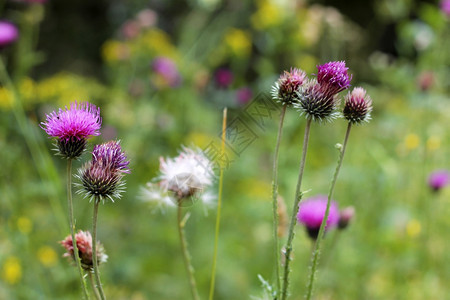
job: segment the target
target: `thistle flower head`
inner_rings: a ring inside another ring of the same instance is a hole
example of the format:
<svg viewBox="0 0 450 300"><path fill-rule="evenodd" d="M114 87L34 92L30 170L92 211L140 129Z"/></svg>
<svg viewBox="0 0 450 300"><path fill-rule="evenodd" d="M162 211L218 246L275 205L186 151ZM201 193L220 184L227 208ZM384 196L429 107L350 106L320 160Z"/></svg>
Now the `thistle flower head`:
<svg viewBox="0 0 450 300"><path fill-rule="evenodd" d="M359 124L364 122L368 122L371 118L370 114L372 110L372 101L369 95L367 95L366 90L360 87L352 89L352 92L347 94L345 98L345 104L343 112L344 117L352 124Z"/></svg>
<svg viewBox="0 0 450 300"><path fill-rule="evenodd" d="M305 115L307 119L311 119L315 121L330 121L340 116L341 115L337 112L337 108L340 102L338 97L335 95L331 95L314 79L307 81L301 88L298 94L299 101L293 105L298 109L301 115Z"/></svg>
<svg viewBox="0 0 450 300"><path fill-rule="evenodd" d="M144 198L149 197L147 200L165 202L161 204L167 204L167 199L178 205L186 205L186 200L190 199L194 196L199 196L204 203L210 202L211 198L210 194L204 192L206 188L212 185L214 176L212 165L208 158L198 149L183 148L179 155L173 158L160 158L160 175L156 178L157 183L148 183L142 194Z"/></svg>
<svg viewBox="0 0 450 300"><path fill-rule="evenodd" d="M291 68L290 72L285 71L280 77L272 88L272 97L284 105L291 105L298 101L298 94L297 94L301 87L307 79L305 72L299 69Z"/></svg>
<svg viewBox="0 0 450 300"><path fill-rule="evenodd" d="M129 162L121 148L119 141L112 141L95 146L93 152L93 157L91 161L85 164L84 168L81 168L77 176L81 181L81 189L77 192L82 194L86 197L95 198L96 200L104 200L107 198L114 202L114 198L120 198L123 191L124 184L123 179L124 173L130 173L128 166Z"/></svg>
<svg viewBox="0 0 450 300"><path fill-rule="evenodd" d="M0 48L2 48L14 42L18 39L19 35L19 32L16 26L9 22L5 21L0 21Z"/></svg>
<svg viewBox="0 0 450 300"><path fill-rule="evenodd" d="M75 234L75 238L78 251L81 263L82 268L89 271L93 269L92 237L89 231L80 231ZM74 250L72 237L73 236L69 235L63 240L59 243L66 249L66 253L62 256L72 259L74 262L75 260ZM106 262L108 257L105 253L104 249L101 243L97 242L97 247L96 251L98 264Z"/></svg>
<svg viewBox="0 0 450 300"><path fill-rule="evenodd" d="M355 209L352 205L341 210L339 213L338 229L343 229L347 228L349 224L354 217L355 213Z"/></svg>
<svg viewBox="0 0 450 300"><path fill-rule="evenodd" d="M312 197L303 201L299 205L299 211L297 215L298 222L305 225L308 233L311 238L316 239L323 219L324 219L327 203L327 196L323 195L317 195L319 196ZM339 219L339 212L337 203L335 201L331 201L330 205L329 214L328 218L327 218L325 230L329 230L332 228L337 226Z"/></svg>
<svg viewBox="0 0 450 300"><path fill-rule="evenodd" d="M428 179L428 183L431 189L436 192L448 185L450 184L450 172L447 170L439 170L431 173Z"/></svg>
<svg viewBox="0 0 450 300"><path fill-rule="evenodd" d="M317 66L318 70L317 76L317 80L320 85L324 87L327 92L331 95L336 94L345 89L349 88L351 79L347 72L348 69L344 61L335 61L320 65Z"/></svg>
<svg viewBox="0 0 450 300"><path fill-rule="evenodd" d="M59 109L58 113L54 111L46 116L46 122L41 122L41 127L49 136L58 138L56 144L58 148L58 152L64 157L69 158L76 158L80 156L84 150L88 139L91 136L96 136L100 135L99 129L100 129L102 120L100 116L100 109L94 105L87 102L81 103L75 102L70 104L70 108L65 107L65 110Z"/></svg>

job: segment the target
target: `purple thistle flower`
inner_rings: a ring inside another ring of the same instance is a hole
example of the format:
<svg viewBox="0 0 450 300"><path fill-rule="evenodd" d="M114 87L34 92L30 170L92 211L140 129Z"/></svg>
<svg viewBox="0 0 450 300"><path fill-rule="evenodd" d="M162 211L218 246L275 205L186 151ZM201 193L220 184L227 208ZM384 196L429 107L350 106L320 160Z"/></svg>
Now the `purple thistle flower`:
<svg viewBox="0 0 450 300"><path fill-rule="evenodd" d="M100 109L94 105L87 102L82 103L72 102L68 110L67 105L64 110L61 109L57 112L54 111L46 116L46 122L41 122L41 127L49 136L58 138L57 143L59 154L67 158L76 158L80 156L84 150L87 142L87 138L91 136L96 136L100 135L99 130L101 126L102 120L100 116Z"/></svg>
<svg viewBox="0 0 450 300"><path fill-rule="evenodd" d="M305 72L299 69L295 68L291 68L290 72L284 71L284 72L272 88L272 97L284 105L291 105L298 101L298 93L301 87L307 79Z"/></svg>
<svg viewBox="0 0 450 300"><path fill-rule="evenodd" d="M251 89L248 87L244 87L239 89L236 91L236 99L238 104L240 105L244 105L248 103L252 98L253 97L253 93Z"/></svg>
<svg viewBox="0 0 450 300"><path fill-rule="evenodd" d="M312 197L304 201L299 204L299 211L297 215L298 222L305 225L309 236L313 239L316 239L319 232L320 227L325 214L327 203L327 196L323 195L317 195L319 196ZM325 230L329 230L334 227L336 227L339 221L339 212L337 203L335 201L331 201L330 205L329 214L326 224Z"/></svg>
<svg viewBox="0 0 450 300"><path fill-rule="evenodd" d="M19 31L15 25L9 22L5 21L0 21L0 48L2 48L14 42L18 39L19 35Z"/></svg>
<svg viewBox="0 0 450 300"><path fill-rule="evenodd" d="M428 183L431 188L436 192L443 188L449 184L450 184L450 172L447 170L438 170L431 173L428 179Z"/></svg>
<svg viewBox="0 0 450 300"><path fill-rule="evenodd" d="M230 69L222 68L216 71L214 77L216 85L220 88L224 88L225 89L229 87L232 84L233 80L233 74Z"/></svg>
<svg viewBox="0 0 450 300"><path fill-rule="evenodd" d="M322 87L315 79L311 79L306 82L301 88L297 94L299 99L297 103L294 103L294 107L298 109L301 115L305 115L307 119L311 119L315 121L330 121L340 116L340 113L337 112L337 108L340 102L338 97L334 94L334 96L324 91Z"/></svg>
<svg viewBox="0 0 450 300"><path fill-rule="evenodd" d="M333 95L338 93L343 90L349 88L351 79L347 72L348 68L346 66L344 61L335 61L320 65L317 66L318 69L317 78L318 83L324 88L324 92L328 93L329 95Z"/></svg>
<svg viewBox="0 0 450 300"><path fill-rule="evenodd" d="M78 192L86 197L95 198L95 201L105 200L107 198L114 202L114 198L120 198L123 191L124 183L122 180L124 173L130 173L128 166L129 162L121 148L119 141L111 141L109 142L95 146L93 152L93 157L91 161L85 164L85 166L79 170L77 177L81 180L81 184L77 185L83 187Z"/></svg>
<svg viewBox="0 0 450 300"><path fill-rule="evenodd" d="M372 110L372 101L369 95L367 95L366 90L360 87L358 87L353 89L351 93L349 93L345 98L345 105L343 111L343 115L351 124L367 122L371 119L370 115Z"/></svg>

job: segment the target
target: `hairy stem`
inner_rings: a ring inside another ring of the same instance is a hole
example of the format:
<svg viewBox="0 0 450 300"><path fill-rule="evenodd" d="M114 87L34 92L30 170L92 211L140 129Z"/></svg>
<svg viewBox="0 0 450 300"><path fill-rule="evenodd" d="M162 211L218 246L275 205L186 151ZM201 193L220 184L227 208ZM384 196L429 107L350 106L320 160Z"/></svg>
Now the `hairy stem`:
<svg viewBox="0 0 450 300"><path fill-rule="evenodd" d="M307 288L306 300L310 300L312 296L314 284L320 253L321 242L323 238L325 231L325 227L327 219L328 219L331 200L334 190L338 175L341 167L347 144L351 128L351 124L349 121L344 141L339 157L336 169L331 183L330 188L328 195L327 204L325 214L321 224L316 243L313 251L313 255L312 264L310 269L309 280Z"/></svg>
<svg viewBox="0 0 450 300"><path fill-rule="evenodd" d="M194 269L191 263L190 255L188 250L187 247L187 242L185 237L184 228L184 222L182 219L182 208L179 202L178 204L178 212L177 216L178 216L177 220L179 235L182 251L184 261L187 273L192 294L194 300L198 300L200 299L198 293L196 285L196 283L194 275Z"/></svg>
<svg viewBox="0 0 450 300"><path fill-rule="evenodd" d="M274 253L276 272L276 298L281 288L280 273L280 261L279 250L280 252L278 233L278 203L277 199L278 195L278 160L280 144L281 144L282 131L287 105L283 105L280 117L277 139L274 156L273 165L273 172L272 193L273 215L273 227L274 249Z"/></svg>
<svg viewBox="0 0 450 300"><path fill-rule="evenodd" d="M213 257L212 272L211 279L209 296L209 300L212 300L214 295L216 270L218 247L218 242L220 223L221 208L223 187L223 178L224 170L225 166L221 166L219 176L219 185L218 198L217 211L215 231L214 250ZM221 155L224 155L225 149L226 130L227 118L227 108L225 108L223 112L222 134L221 147Z"/></svg>
<svg viewBox="0 0 450 300"><path fill-rule="evenodd" d="M83 272L81 265L81 262L79 257L79 253L75 236L75 230L73 210L72 197L72 159L69 158L67 161L67 189L68 209L69 221L73 247L74 256L77 267L79 273L83 294L85 299L89 299L89 295L88 295L86 283L84 279Z"/></svg>
<svg viewBox="0 0 450 300"><path fill-rule="evenodd" d="M297 222L297 213L299 208L299 204L303 194L301 192L301 185L306 161L306 157L309 139L311 123L312 119L308 118L306 123L303 144L302 155L300 164L299 173L296 189L294 203L288 233L288 237L285 248L285 262L284 266L282 287L281 296L281 300L285 300L287 298L288 294L289 279L290 267L289 269L291 259L290 257L292 250L292 242L295 234L294 229Z"/></svg>
<svg viewBox="0 0 450 300"><path fill-rule="evenodd" d="M89 277L90 284L93 291L97 300L100 300L101 299L97 289L96 286L94 279L94 278L91 271L87 271L87 273Z"/></svg>
<svg viewBox="0 0 450 300"><path fill-rule="evenodd" d="M97 228L98 210L100 199L96 198L94 200L93 225L92 240L92 253L93 263L94 273L98 291L102 300L106 300L104 293L101 282L98 268L97 247Z"/></svg>

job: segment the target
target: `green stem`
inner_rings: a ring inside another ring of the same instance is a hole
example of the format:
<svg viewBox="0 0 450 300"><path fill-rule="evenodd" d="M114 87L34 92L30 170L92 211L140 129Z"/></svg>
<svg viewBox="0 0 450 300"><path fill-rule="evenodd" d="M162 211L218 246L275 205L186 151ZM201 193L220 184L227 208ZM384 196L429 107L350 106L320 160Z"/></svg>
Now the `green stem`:
<svg viewBox="0 0 450 300"><path fill-rule="evenodd" d="M89 295L88 295L86 283L84 279L81 263L79 256L79 253L75 236L75 230L73 210L72 195L72 159L69 158L67 161L67 189L68 209L70 229L72 239L73 249L75 260L79 274L83 293L85 299L89 299Z"/></svg>
<svg viewBox="0 0 450 300"><path fill-rule="evenodd" d="M321 242L323 238L325 232L325 228L326 222L328 218L331 200L334 190L338 175L341 167L347 144L351 128L351 124L349 121L344 141L337 165L331 184L328 196L326 209L324 217L321 224L316 243L314 248L313 253L312 265L310 269L309 282L307 288L306 300L310 300L312 296L314 284L320 253Z"/></svg>
<svg viewBox="0 0 450 300"><path fill-rule="evenodd" d="M87 271L87 273L89 277L91 287L94 293L97 300L100 300L101 299L97 289L96 286L96 285L94 281L94 276L93 278L92 273L91 271Z"/></svg>
<svg viewBox="0 0 450 300"><path fill-rule="evenodd" d="M273 215L273 226L274 248L274 252L276 271L276 282L277 286L275 293L276 298L281 289L280 272L279 240L278 235L278 199L277 201L278 193L278 161L280 144L281 144L282 131L287 105L283 105L280 117L277 139L274 156L273 167L273 174L272 193Z"/></svg>
<svg viewBox="0 0 450 300"><path fill-rule="evenodd" d="M178 204L178 217L177 219L179 235L184 261L187 273L192 294L194 300L198 300L200 299L198 293L195 280L194 273L194 269L191 263L190 256L190 255L187 248L187 242L185 237L184 228L184 222L182 219L182 208L179 202Z"/></svg>
<svg viewBox="0 0 450 300"><path fill-rule="evenodd" d="M309 118L306 123L303 143L302 156L300 164L299 173L296 189L294 203L289 227L288 236L287 242L285 248L285 262L284 267L282 287L281 296L281 300L285 300L288 294L289 278L290 269L289 267L291 259L290 257L292 250L292 242L295 234L294 230L297 220L297 214L299 207L299 203L303 195L301 192L301 186L304 169L306 161L306 157L309 139L311 123L312 120Z"/></svg>
<svg viewBox="0 0 450 300"><path fill-rule="evenodd" d="M219 185L218 198L217 211L215 231L214 250L213 257L212 272L211 279L209 296L209 300L212 300L214 295L215 283L216 268L217 262L218 242L220 223L221 208L223 187L223 178L224 170L225 166L221 166L219 176ZM223 112L222 134L221 147L221 155L224 155L225 149L226 130L227 118L227 108L225 108Z"/></svg>
<svg viewBox="0 0 450 300"><path fill-rule="evenodd" d="M96 198L94 200L93 225L92 242L92 249L93 265L95 277L96 282L98 291L100 295L100 299L104 300L106 299L103 290L100 278L100 276L98 268L97 245L97 225L98 209L100 201L100 199Z"/></svg>

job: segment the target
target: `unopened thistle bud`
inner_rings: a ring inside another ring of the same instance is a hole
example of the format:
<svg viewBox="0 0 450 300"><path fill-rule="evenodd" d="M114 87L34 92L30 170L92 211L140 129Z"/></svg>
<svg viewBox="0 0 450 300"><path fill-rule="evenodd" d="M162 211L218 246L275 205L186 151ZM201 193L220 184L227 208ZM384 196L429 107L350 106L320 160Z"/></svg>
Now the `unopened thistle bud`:
<svg viewBox="0 0 450 300"><path fill-rule="evenodd" d="M345 97L345 104L343 112L344 117L352 124L359 124L364 122L368 122L371 118L370 114L372 110L372 101L370 97L363 88L357 87L350 93Z"/></svg>
<svg viewBox="0 0 450 300"><path fill-rule="evenodd" d="M299 110L301 115L305 115L307 119L311 119L315 121L330 121L340 116L341 115L337 112L337 108L340 102L338 97L329 93L314 79L308 81L301 88L299 93L298 91L299 101L293 105Z"/></svg>
<svg viewBox="0 0 450 300"><path fill-rule="evenodd" d="M342 209L339 213L339 216L338 229L342 229L340 230L347 228L349 224L354 217L355 213L355 208L352 206Z"/></svg>
<svg viewBox="0 0 450 300"><path fill-rule="evenodd" d="M87 102L79 104L76 102L70 104L70 108L65 107L65 110L59 109L58 113L54 111L46 116L46 122L41 122L41 128L44 129L49 136L57 138L56 144L58 153L65 158L71 159L80 157L86 147L87 139L91 136L96 136L100 135L99 128L100 130L101 124L100 109L93 105Z"/></svg>
<svg viewBox="0 0 450 300"><path fill-rule="evenodd" d="M284 105L291 105L298 101L298 93L301 87L305 82L307 78L305 72L299 69L291 68L290 72L285 71L278 80L272 88L272 97Z"/></svg>
<svg viewBox="0 0 450 300"><path fill-rule="evenodd" d="M324 91L331 96L336 94L345 89L350 87L351 76L348 75L347 71L348 69L344 61L333 61L322 65L318 65L317 82L323 87Z"/></svg>
<svg viewBox="0 0 450 300"><path fill-rule="evenodd" d="M78 185L82 187L78 192L84 194L85 197L95 198L96 201L108 198L114 202L114 198L120 198L123 191L124 183L122 179L125 173L130 173L128 166L129 162L121 148L119 141L111 141L100 145L96 145L92 153L93 157L91 161L87 163L79 172L77 176L82 182Z"/></svg>
<svg viewBox="0 0 450 300"><path fill-rule="evenodd" d="M89 271L93 269L93 262L92 237L89 231L80 231L75 235L76 243L82 268L85 270ZM66 249L66 253L63 256L75 261L74 249L73 244L72 236L68 235L64 240L60 241L60 244ZM106 262L108 257L105 253L104 249L101 243L97 242L96 253L97 251L97 258L98 264Z"/></svg>

